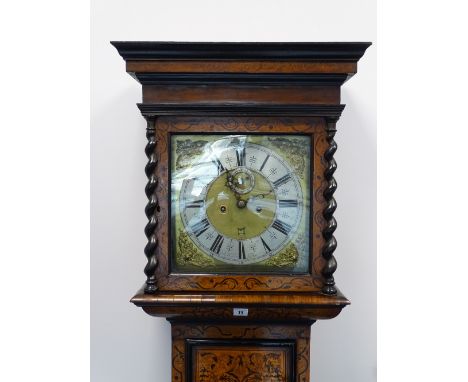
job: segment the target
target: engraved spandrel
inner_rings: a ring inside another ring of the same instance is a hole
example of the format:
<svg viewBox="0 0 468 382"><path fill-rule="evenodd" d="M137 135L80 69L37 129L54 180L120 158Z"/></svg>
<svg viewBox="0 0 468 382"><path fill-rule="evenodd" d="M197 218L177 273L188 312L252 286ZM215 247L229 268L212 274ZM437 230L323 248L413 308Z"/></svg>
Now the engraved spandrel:
<svg viewBox="0 0 468 382"><path fill-rule="evenodd" d="M176 140L176 148L177 158L175 166L176 170L180 170L187 167L191 166L197 157L202 156L206 149L206 145L210 142L202 140L196 140L187 139L183 140Z"/></svg>
<svg viewBox="0 0 468 382"><path fill-rule="evenodd" d="M308 153L301 140L296 138L276 137L269 137L268 139L271 144L280 149L293 168L296 174L303 179L305 175L306 161L308 157Z"/></svg>
<svg viewBox="0 0 468 382"><path fill-rule="evenodd" d="M204 267L213 265L214 263L213 259L205 255L199 251L190 239L186 232L179 230L178 246L177 257L178 262L182 264L190 264L199 267Z"/></svg>
<svg viewBox="0 0 468 382"><path fill-rule="evenodd" d="M290 243L285 249L278 254L267 260L266 263L268 265L278 267L290 267L295 265L298 261L299 255L296 245L294 243Z"/></svg>

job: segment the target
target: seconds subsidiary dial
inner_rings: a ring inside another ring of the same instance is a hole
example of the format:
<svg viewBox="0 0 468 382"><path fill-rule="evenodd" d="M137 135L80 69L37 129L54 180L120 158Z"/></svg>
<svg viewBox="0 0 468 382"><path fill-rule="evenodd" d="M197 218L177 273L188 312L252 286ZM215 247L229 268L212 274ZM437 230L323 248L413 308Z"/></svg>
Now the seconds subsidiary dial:
<svg viewBox="0 0 468 382"><path fill-rule="evenodd" d="M304 196L300 180L286 158L282 156L281 151L249 140L247 136L225 136L217 139L204 146L203 153L187 167L180 186L178 209L185 232L200 251L223 263L239 265L258 263L275 255L285 248L292 238L296 236L303 220Z"/></svg>

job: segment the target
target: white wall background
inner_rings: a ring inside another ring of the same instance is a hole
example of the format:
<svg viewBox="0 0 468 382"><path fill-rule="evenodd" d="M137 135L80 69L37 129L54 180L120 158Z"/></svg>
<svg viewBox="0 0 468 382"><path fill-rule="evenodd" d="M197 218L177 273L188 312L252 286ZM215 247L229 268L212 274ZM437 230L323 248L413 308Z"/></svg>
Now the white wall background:
<svg viewBox="0 0 468 382"><path fill-rule="evenodd" d="M205 41L370 41L374 42L358 65L358 74L342 87L342 100L347 106L338 125L337 140L339 147L336 157L339 166L335 176L339 185L336 195L338 206L336 216L339 226L336 232L338 243L336 254L339 267L335 275L338 286L353 303L332 321L320 321L312 326L311 382L368 382L376 380L376 78L376 3L372 0L286 1L179 1L163 2L151 0L94 0L92 4L91 71L91 319L91 381L96 382L169 382L171 368L170 345L170 325L163 319L150 317L127 301L144 281L143 268L145 264L143 228L146 222L143 210L146 203L144 166L145 122L135 105L141 98L141 86L125 73L124 62L108 41L116 40Z"/></svg>

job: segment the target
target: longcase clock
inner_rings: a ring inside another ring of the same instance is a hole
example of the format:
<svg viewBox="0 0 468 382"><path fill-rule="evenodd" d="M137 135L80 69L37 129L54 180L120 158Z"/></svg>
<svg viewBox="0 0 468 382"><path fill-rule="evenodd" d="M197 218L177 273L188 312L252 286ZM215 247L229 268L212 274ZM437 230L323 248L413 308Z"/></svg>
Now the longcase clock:
<svg viewBox="0 0 468 382"><path fill-rule="evenodd" d="M143 102L137 105L147 122L146 135L148 142L145 150L148 160L145 170L148 180L145 190L148 200L145 211L148 221L145 230L147 242L144 252L147 258L145 283L131 301L152 316L168 318L172 326L172 382L309 382L309 328L317 320L334 318L349 302L336 286L333 275L337 266L334 254L337 244L333 235L337 225L334 215L336 202L333 196L337 186L334 175L337 165L334 159L336 124L345 106L340 103L340 86L357 72L357 62L371 43L184 43L162 42L112 42L126 62L126 70L142 85Z"/></svg>

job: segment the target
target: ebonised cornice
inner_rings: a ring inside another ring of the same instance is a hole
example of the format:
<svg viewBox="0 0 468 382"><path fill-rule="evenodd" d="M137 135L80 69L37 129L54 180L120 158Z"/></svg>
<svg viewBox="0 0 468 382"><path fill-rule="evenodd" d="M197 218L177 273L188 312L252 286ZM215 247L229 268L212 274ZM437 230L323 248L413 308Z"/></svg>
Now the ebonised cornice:
<svg viewBox="0 0 468 382"><path fill-rule="evenodd" d="M283 86L287 85L304 86L340 86L349 78L349 74L300 74L278 73L273 74L257 73L132 73L132 76L143 85L161 85L165 84L176 85L224 85L228 84L233 85L264 86Z"/></svg>
<svg viewBox="0 0 468 382"><path fill-rule="evenodd" d="M212 59L221 60L240 60L244 59L267 60L298 60L337 61L357 61L362 57L365 51L371 44L370 42L271 42L160 42L138 41L112 41L111 43L125 60L208 60Z"/></svg>

